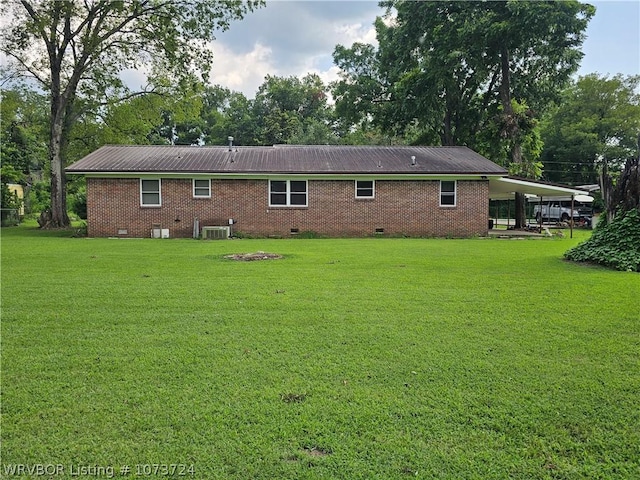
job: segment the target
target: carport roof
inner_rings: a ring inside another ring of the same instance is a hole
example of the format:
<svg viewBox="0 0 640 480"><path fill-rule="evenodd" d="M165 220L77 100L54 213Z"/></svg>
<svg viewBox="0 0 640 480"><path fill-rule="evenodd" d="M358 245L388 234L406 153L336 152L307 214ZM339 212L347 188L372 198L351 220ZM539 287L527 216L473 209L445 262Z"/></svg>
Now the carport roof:
<svg viewBox="0 0 640 480"><path fill-rule="evenodd" d="M514 198L515 193L519 193L531 196L543 197L556 196L564 196L589 195L588 191L568 186L510 176L503 177L491 177L489 180L489 197L493 200L502 200Z"/></svg>

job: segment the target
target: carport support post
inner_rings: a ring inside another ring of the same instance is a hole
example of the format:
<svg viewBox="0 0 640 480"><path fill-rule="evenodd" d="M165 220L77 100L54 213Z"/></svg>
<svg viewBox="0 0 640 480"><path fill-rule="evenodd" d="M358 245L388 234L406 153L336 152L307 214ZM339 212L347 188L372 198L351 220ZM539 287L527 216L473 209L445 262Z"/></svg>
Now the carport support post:
<svg viewBox="0 0 640 480"><path fill-rule="evenodd" d="M574 219L573 215L574 209L574 196L572 193L571 199L571 203L570 222L570 238L573 238L573 231Z"/></svg>
<svg viewBox="0 0 640 480"><path fill-rule="evenodd" d="M542 207L543 203L543 198L544 197L540 196L539 209L539 223L540 233L542 233L543 217L543 211Z"/></svg>

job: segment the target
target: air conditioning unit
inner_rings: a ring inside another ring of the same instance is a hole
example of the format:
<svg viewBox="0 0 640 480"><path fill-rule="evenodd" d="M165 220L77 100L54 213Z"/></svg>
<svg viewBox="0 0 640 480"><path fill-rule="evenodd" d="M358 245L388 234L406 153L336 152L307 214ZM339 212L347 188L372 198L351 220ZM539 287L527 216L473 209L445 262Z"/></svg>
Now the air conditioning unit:
<svg viewBox="0 0 640 480"><path fill-rule="evenodd" d="M209 240L222 239L228 239L230 235L230 227L226 226L203 226L202 229L202 238Z"/></svg>

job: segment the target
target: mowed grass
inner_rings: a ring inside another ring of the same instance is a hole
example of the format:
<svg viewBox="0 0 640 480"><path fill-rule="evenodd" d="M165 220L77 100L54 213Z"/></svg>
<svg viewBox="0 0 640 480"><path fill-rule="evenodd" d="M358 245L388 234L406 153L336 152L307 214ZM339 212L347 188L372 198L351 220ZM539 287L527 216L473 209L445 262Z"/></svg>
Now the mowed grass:
<svg viewBox="0 0 640 480"><path fill-rule="evenodd" d="M145 476L214 479L376 479L432 478L453 479L640 478L640 275L566 263L561 254L589 234L541 240L337 239L243 240L220 241L83 239L21 227L2 230L2 474L10 464L62 464L65 473L54 478L72 478L71 466L113 467L116 475L150 472L145 465L186 465L192 472L154 473ZM284 259L247 262L227 260L223 255L258 251L280 253Z"/></svg>

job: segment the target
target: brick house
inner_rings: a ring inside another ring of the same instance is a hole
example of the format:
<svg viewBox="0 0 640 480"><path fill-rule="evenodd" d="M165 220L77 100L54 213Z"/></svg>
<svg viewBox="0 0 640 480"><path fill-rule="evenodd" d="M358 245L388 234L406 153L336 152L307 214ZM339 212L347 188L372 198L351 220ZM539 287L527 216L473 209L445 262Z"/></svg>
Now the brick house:
<svg viewBox="0 0 640 480"><path fill-rule="evenodd" d="M87 182L88 232L90 236L139 237L159 236L190 237L215 230L239 235L287 237L306 232L329 236L372 236L377 234L418 236L463 237L487 234L490 184L507 176L506 170L466 147L290 146L255 147L151 146L104 146L67 168L66 173L85 175Z"/></svg>

